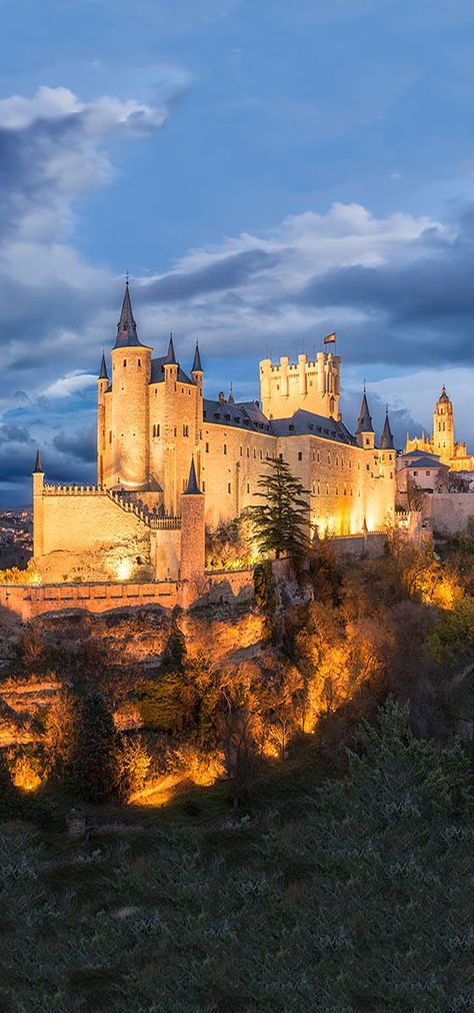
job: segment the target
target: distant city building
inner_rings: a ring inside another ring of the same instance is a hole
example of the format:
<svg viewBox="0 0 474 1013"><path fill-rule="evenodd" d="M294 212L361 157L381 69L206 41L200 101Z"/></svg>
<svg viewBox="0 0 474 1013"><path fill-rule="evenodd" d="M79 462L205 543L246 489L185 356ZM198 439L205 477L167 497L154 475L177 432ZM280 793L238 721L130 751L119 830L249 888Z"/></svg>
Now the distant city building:
<svg viewBox="0 0 474 1013"><path fill-rule="evenodd" d="M424 432L421 437L411 437L407 433L405 452L421 451L437 455L442 463L452 470L466 472L474 472L474 456L468 453L466 443L455 442L454 415L453 405L447 394L444 384L440 396L435 406L433 421L433 431L430 437L426 437Z"/></svg>

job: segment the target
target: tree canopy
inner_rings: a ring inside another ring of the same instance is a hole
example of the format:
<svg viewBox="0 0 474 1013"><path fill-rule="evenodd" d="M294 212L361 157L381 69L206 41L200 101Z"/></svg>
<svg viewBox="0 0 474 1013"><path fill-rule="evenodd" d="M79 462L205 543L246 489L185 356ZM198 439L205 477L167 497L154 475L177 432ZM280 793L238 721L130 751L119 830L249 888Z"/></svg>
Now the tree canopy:
<svg viewBox="0 0 474 1013"><path fill-rule="evenodd" d="M282 555L288 555L296 561L301 561L309 547L309 494L302 484L290 471L288 463L280 458L267 461L268 472L259 478L257 495L263 502L248 507L248 512L259 551L264 555L274 552L277 559Z"/></svg>

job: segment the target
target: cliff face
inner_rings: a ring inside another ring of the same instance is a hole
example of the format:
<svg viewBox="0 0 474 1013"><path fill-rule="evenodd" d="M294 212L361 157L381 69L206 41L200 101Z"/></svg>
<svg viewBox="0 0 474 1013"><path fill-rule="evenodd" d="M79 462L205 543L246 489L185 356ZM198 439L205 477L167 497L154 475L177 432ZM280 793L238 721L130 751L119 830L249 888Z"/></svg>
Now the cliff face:
<svg viewBox="0 0 474 1013"><path fill-rule="evenodd" d="M220 604L196 610L171 612L156 606L122 609L98 615L83 611L59 612L41 616L24 625L4 609L0 617L0 747L37 738L39 733L34 719L39 717L62 687L79 677L91 684L105 685L112 699L118 726L122 728L136 724L136 714L130 702L139 686L162 662L173 623L177 624L184 634L188 658L213 665L237 666L263 654L264 620L253 608Z"/></svg>

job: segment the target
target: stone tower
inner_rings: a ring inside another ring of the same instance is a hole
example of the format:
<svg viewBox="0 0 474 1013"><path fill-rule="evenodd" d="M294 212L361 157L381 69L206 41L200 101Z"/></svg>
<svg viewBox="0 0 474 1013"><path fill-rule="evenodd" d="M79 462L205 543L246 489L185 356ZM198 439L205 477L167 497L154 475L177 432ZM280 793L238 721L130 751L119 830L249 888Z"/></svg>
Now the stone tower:
<svg viewBox="0 0 474 1013"><path fill-rule="evenodd" d="M112 486L132 490L144 489L149 483L149 399L148 388L151 372L151 347L141 344L132 311L128 279L127 279L121 314L118 324L116 341L112 353L112 388L111 433L112 455L110 474Z"/></svg>
<svg viewBox="0 0 474 1013"><path fill-rule="evenodd" d="M324 416L340 420L339 404L340 394L340 356L321 351L317 355L315 361L308 361L306 354L299 354L297 363L290 363L289 356L281 356L279 364L273 364L270 358L260 361L260 394L263 413L269 418L286 418L292 416L297 410L302 409Z"/></svg>
<svg viewBox="0 0 474 1013"><path fill-rule="evenodd" d="M190 582L194 582L204 576L205 564L205 495L200 491L197 481L194 462L192 458L187 487L181 495L181 580Z"/></svg>
<svg viewBox="0 0 474 1013"><path fill-rule="evenodd" d="M98 404L97 427L97 483L100 488L104 484L105 474L106 434L105 407L105 396L109 383L105 359L105 355L103 352L98 379Z"/></svg>
<svg viewBox="0 0 474 1013"><path fill-rule="evenodd" d="M44 499L43 495L44 481L44 473L41 464L39 448L36 453L35 467L33 473L33 525L34 537L33 554L34 558L42 557L44 550Z"/></svg>
<svg viewBox="0 0 474 1013"><path fill-rule="evenodd" d="M375 445L375 435L368 404L366 390L364 385L364 391L358 419L358 423L356 433L357 445L365 449L373 450Z"/></svg>
<svg viewBox="0 0 474 1013"><path fill-rule="evenodd" d="M441 393L435 407L433 419L433 453L439 456L442 463L448 465L455 454L454 422L453 405L447 394L444 384Z"/></svg>

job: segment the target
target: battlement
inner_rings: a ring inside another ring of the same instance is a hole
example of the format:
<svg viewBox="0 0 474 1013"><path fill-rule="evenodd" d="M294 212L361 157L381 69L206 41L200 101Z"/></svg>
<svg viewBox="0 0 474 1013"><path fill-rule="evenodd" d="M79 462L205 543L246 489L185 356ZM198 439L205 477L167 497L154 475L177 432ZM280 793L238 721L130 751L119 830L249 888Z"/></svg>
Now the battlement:
<svg viewBox="0 0 474 1013"><path fill-rule="evenodd" d="M308 359L305 354L300 354L296 363L290 362L289 356L282 356L278 364L273 363L270 358L260 361L260 388L263 413L270 418L289 418L300 408L328 418L340 419L339 407L340 389L340 357L330 352L320 351L314 359Z"/></svg>
<svg viewBox="0 0 474 1013"><path fill-rule="evenodd" d="M44 496L51 497L59 496L64 497L107 497L126 513L132 513L151 529L158 530L179 530L181 526L181 517L168 515L162 516L144 506L130 498L127 493L95 485L82 485L72 484L68 485L56 484L45 484L42 491Z"/></svg>

